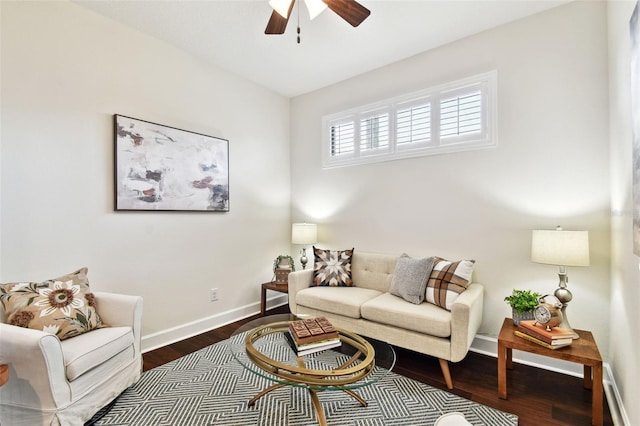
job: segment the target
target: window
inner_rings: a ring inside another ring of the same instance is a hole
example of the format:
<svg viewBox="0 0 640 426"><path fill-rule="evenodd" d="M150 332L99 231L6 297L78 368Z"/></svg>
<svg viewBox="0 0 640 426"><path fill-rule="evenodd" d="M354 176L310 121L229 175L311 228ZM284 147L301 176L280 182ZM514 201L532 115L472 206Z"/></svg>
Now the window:
<svg viewBox="0 0 640 426"><path fill-rule="evenodd" d="M390 138L389 137L389 112L374 112L363 116L360 120L360 143L359 145L361 153L369 153L384 152L388 151Z"/></svg>
<svg viewBox="0 0 640 426"><path fill-rule="evenodd" d="M417 102L401 104L398 107L396 115L396 143L399 149L413 147L428 144L431 140L431 107L430 100L422 100Z"/></svg>
<svg viewBox="0 0 640 426"><path fill-rule="evenodd" d="M496 147L496 96L497 72L488 73L453 82L440 86L329 116L323 118L324 139L323 148L323 164L325 168L468 150Z"/></svg>
<svg viewBox="0 0 640 426"><path fill-rule="evenodd" d="M476 134L480 134L482 130L482 94L480 90L473 92L440 100L440 134L442 139Z"/></svg>
<svg viewBox="0 0 640 426"><path fill-rule="evenodd" d="M354 142L355 144L354 126L353 122L345 122L343 123L337 123L332 125L330 130L331 132L331 156L336 157L349 155L354 153Z"/></svg>

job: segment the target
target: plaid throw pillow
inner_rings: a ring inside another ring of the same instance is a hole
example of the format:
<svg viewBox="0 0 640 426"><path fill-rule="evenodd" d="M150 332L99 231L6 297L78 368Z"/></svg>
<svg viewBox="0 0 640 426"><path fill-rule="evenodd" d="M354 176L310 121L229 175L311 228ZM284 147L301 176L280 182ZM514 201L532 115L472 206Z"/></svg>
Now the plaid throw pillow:
<svg viewBox="0 0 640 426"><path fill-rule="evenodd" d="M31 282L8 283L0 286L0 303L7 316L7 324L44 331L58 336L62 340L105 326L96 311L94 295L90 292L87 275L88 269L82 268L72 273L39 283Z"/></svg>
<svg viewBox="0 0 640 426"><path fill-rule="evenodd" d="M351 274L351 261L353 253L353 247L351 250L335 251L325 250L319 249L313 246L314 256L314 269L313 286L345 286L349 287L353 285Z"/></svg>
<svg viewBox="0 0 640 426"><path fill-rule="evenodd" d="M472 275L475 260L464 260L453 262L440 258L436 258L433 269L427 282L426 297L427 302L434 304L450 311L455 300L469 285Z"/></svg>

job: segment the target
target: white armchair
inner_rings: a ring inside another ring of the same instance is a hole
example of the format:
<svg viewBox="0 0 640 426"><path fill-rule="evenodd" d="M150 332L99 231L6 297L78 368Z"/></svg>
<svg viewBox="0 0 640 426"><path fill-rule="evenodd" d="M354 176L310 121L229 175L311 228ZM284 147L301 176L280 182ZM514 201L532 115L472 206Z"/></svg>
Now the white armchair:
<svg viewBox="0 0 640 426"><path fill-rule="evenodd" d="M9 380L0 390L0 425L81 425L140 378L142 367L142 357L140 348L141 336L142 297L100 292L94 292L101 318L109 327L95 330L61 341L55 335L40 331L10 325L0 322L0 362L9 365Z"/></svg>

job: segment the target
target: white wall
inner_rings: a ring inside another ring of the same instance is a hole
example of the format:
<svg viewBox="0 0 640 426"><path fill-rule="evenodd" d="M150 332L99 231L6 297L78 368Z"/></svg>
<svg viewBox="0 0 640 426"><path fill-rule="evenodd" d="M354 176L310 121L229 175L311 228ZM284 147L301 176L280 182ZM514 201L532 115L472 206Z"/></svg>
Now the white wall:
<svg viewBox="0 0 640 426"><path fill-rule="evenodd" d="M611 186L612 225L611 230L611 328L609 354L609 363L626 412L626 424L633 425L640 424L640 407L637 402L640 398L640 314L638 307L640 299L640 259L633 254L632 229L632 144L630 68L630 52L629 21L636 1L609 1L608 6L610 96Z"/></svg>
<svg viewBox="0 0 640 426"><path fill-rule="evenodd" d="M289 250L290 209L289 158L289 100L219 69L211 68L167 44L66 1L62 2L2 2L1 206L1 281L50 279L86 265L93 289L144 296L144 336L235 309L259 310L259 283L270 280L273 257ZM230 150L230 213L113 212L113 117L115 113L228 139ZM208 302L210 287L219 287L220 302Z"/></svg>
<svg viewBox="0 0 640 426"><path fill-rule="evenodd" d="M557 285L557 267L535 264L530 261L531 230L562 226L566 229L589 229L591 247L591 267L569 269L569 286L575 296L567 311L573 327L592 330L605 356L609 345L609 171L606 4L602 2L575 2L459 41L291 100L292 218L318 221L320 246L423 256L438 255L454 259L476 258L476 280L486 285L482 334L496 337L504 317L510 316L510 309L502 299L514 288L527 288L550 294ZM491 70L498 70L499 146L495 149L411 159L326 170L321 169L321 116Z"/></svg>
<svg viewBox="0 0 640 426"><path fill-rule="evenodd" d="M293 100L291 111L291 199L293 220L316 220L320 225L320 246L384 252L476 258L476 278L487 286L482 333L494 337L509 309L501 299L514 287L549 292L556 286L555 268L529 262L530 230L562 224L566 229L590 229L593 265L569 270L574 298L568 310L574 327L592 330L618 384L629 424L640 424L638 370L640 331L637 303L640 299L638 258L631 253L630 130L628 87L628 21L634 2L577 2L460 41ZM168 45L67 2L0 2L1 31L0 184L0 280L42 280L87 265L93 288L145 296L144 332L146 336L231 310L258 308L258 284L270 278L271 258L289 250L289 100L228 74L207 66ZM428 157L323 171L320 167L320 117L329 113L489 70L499 72L499 147L493 150ZM230 139L231 212L218 214L113 212L113 157L112 116L114 112ZM220 303L207 302L209 287L220 287ZM610 61L607 70L607 13ZM607 72L611 75L608 99Z"/></svg>

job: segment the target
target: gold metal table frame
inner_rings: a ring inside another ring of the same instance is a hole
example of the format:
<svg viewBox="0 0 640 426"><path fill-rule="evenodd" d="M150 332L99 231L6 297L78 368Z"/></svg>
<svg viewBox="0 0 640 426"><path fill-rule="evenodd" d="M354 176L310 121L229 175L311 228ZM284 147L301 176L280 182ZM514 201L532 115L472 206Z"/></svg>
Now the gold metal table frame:
<svg viewBox="0 0 640 426"><path fill-rule="evenodd" d="M307 389L311 398L318 422L322 426L327 426L326 417L318 396L319 392L330 390L344 392L356 400L361 406L366 407L368 403L354 391L363 386L373 383L379 379L371 376L376 364L376 352L371 343L364 338L347 330L337 328L341 341L354 350L349 353L347 360L331 369L313 369L306 366L304 357L296 357L296 363L287 363L276 360L257 349L253 343L272 334L287 332L290 321L286 320L260 325L247 332L244 338L245 353L249 361L267 374L262 376L276 382L260 392L247 403L252 407L258 400L272 391L285 386L299 386ZM239 340L236 344L234 356L240 363L251 371L256 372L239 358ZM394 353L391 368L396 361ZM389 346L391 353L394 350Z"/></svg>

